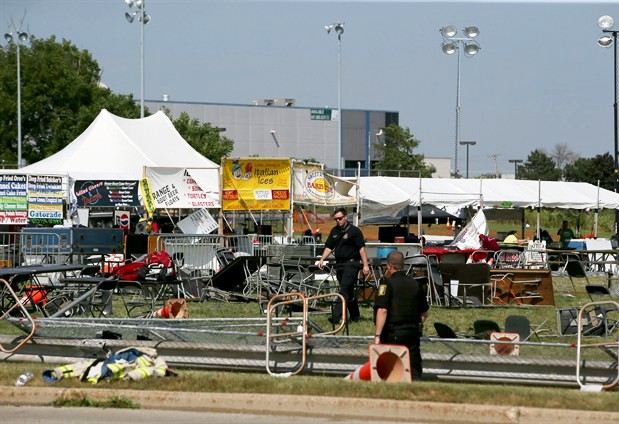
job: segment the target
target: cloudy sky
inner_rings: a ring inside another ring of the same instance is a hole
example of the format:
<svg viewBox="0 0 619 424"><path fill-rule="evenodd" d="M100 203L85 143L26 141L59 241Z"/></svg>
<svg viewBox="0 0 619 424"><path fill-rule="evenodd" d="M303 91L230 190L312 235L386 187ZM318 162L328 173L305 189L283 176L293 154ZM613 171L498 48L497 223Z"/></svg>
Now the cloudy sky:
<svg viewBox="0 0 619 424"><path fill-rule="evenodd" d="M337 107L337 36L325 32L324 25L341 20L346 27L342 39L342 108L399 111L401 125L408 127L421 142L420 152L428 156L454 158L457 80L457 57L442 53L440 28L451 23L460 30L471 25L478 26L481 51L472 59L462 56L460 74L460 140L475 140L478 144L470 149L470 176L498 172L514 173L509 159L525 159L534 148L550 149L562 142L584 158L612 151L614 141L613 122L614 80L613 49L600 48L595 41L601 33L596 20L604 14L615 17L619 29L619 3L611 1L368 1L146 0L145 9L152 19L145 27L145 99L159 100L164 93L176 101L248 104L260 98L295 98L299 107ZM129 9L123 0L0 0L0 30L9 32L12 22L24 28L40 39L55 35L91 52L103 69L102 80L115 92L140 97L140 24L129 24L123 16ZM465 172L465 150L460 148L459 170Z"/></svg>

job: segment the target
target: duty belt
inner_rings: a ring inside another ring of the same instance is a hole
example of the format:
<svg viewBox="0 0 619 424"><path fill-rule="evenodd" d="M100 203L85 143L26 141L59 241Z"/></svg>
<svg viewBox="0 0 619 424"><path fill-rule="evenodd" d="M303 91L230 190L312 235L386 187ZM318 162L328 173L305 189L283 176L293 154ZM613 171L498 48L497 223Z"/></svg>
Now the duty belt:
<svg viewBox="0 0 619 424"><path fill-rule="evenodd" d="M342 263L355 262L359 262L360 260L361 259L354 258L352 259L338 259L337 258L336 263Z"/></svg>

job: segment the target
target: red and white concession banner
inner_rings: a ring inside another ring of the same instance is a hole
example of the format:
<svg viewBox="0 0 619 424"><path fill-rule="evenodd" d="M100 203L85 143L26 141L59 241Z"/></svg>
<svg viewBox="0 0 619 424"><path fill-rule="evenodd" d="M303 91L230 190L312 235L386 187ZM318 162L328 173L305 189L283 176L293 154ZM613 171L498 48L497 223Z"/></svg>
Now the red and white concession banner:
<svg viewBox="0 0 619 424"><path fill-rule="evenodd" d="M357 203L356 194L356 181L338 178L327 173L319 166L295 162L293 165L293 199L295 203L306 203L328 205L353 205Z"/></svg>
<svg viewBox="0 0 619 424"><path fill-rule="evenodd" d="M219 168L179 168L157 167L145 167L145 176L148 180L153 201L156 208L192 208L197 209L221 207L219 196Z"/></svg>

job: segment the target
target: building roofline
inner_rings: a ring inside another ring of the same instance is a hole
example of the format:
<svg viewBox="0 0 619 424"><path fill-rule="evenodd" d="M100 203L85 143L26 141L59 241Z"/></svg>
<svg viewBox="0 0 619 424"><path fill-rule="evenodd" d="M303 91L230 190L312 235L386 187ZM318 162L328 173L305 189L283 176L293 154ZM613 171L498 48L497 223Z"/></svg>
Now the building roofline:
<svg viewBox="0 0 619 424"><path fill-rule="evenodd" d="M213 106L236 107L268 108L289 109L304 109L308 110L315 109L329 109L336 110L338 107L320 106L307 107L293 106L264 105L233 103L196 102L191 101L151 100L146 99L144 103L171 104L181 104L194 105ZM393 110L377 110L342 108L343 111L355 111L387 113L399 113L399 111Z"/></svg>

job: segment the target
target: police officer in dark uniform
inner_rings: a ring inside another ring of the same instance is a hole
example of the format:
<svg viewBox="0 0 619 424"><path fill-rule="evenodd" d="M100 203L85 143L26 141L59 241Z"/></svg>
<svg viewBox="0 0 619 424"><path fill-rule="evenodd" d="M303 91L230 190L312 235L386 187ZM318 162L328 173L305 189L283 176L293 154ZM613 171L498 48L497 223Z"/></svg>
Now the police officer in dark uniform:
<svg viewBox="0 0 619 424"><path fill-rule="evenodd" d="M370 272L363 233L359 228L349 223L347 219L347 212L343 207L335 210L333 217L336 223L325 242L325 248L317 266L322 269L326 258L333 252L336 260L336 276L340 286L340 293L346 301L350 321L357 321L361 318L355 292L355 286L358 280L360 261L362 261L364 276ZM340 322L342 315L342 303L336 303L333 310L332 322Z"/></svg>
<svg viewBox="0 0 619 424"><path fill-rule="evenodd" d="M418 281L409 276L403 271L404 259L402 252L394 251L387 256L387 273L389 277L384 279L379 286L374 308L376 329L374 343L398 344L407 346L410 354L411 372L413 378L420 378L422 373L422 362L420 350L420 340L422 323L427 319L429 307L426 296L426 292Z"/></svg>

